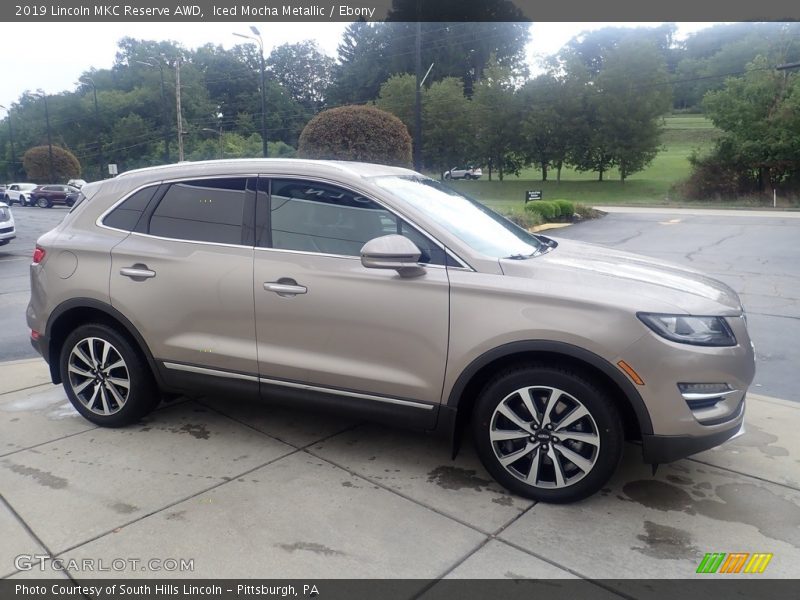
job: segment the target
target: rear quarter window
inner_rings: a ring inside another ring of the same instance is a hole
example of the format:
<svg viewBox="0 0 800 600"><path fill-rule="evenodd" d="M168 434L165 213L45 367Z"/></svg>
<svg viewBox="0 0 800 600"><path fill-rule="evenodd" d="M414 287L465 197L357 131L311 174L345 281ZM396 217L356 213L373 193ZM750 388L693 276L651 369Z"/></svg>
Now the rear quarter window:
<svg viewBox="0 0 800 600"><path fill-rule="evenodd" d="M158 187L159 186L151 186L142 189L134 193L117 207L103 219L103 224L109 227L126 231L132 231L136 226L142 214L148 205ZM85 198L84 194L80 193L76 202L72 209L73 211Z"/></svg>

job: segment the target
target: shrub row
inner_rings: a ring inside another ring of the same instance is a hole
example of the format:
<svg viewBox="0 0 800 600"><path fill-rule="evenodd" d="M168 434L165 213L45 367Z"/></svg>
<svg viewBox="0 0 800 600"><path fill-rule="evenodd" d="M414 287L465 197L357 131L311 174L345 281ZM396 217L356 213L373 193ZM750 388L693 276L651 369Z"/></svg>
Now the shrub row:
<svg viewBox="0 0 800 600"><path fill-rule="evenodd" d="M526 204L524 209L528 212L541 216L543 221L553 221L560 218L571 219L575 211L575 207L574 203L566 200L559 199L550 201L533 201Z"/></svg>

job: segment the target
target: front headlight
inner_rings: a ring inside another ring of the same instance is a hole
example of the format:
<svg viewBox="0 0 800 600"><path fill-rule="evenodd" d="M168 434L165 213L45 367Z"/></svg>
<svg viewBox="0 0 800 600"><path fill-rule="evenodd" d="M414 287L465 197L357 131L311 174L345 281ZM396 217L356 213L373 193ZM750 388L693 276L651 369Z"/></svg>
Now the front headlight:
<svg viewBox="0 0 800 600"><path fill-rule="evenodd" d="M724 318L716 316L699 316L677 315L645 313L637 313L637 317L651 329L661 336L675 342L701 346L736 346L735 336Z"/></svg>

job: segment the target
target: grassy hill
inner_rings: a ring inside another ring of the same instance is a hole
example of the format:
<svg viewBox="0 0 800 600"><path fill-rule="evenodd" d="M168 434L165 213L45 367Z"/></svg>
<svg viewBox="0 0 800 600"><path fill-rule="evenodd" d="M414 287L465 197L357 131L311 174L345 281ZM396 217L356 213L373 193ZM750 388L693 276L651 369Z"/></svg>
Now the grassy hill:
<svg viewBox="0 0 800 600"><path fill-rule="evenodd" d="M484 176L480 181L453 182L454 186L464 193L500 210L505 210L522 205L526 189L543 189L545 199L563 198L586 204L673 204L681 200L670 197L669 190L672 185L688 177L690 170L688 158L694 150L701 154L710 150L719 133L712 123L702 115L676 115L665 118L662 140L663 147L648 169L629 177L623 184L619 179L619 173L614 168L604 175L605 181L598 182L596 173L583 173L563 168L561 184L555 182L555 171L550 172L548 181L542 182L540 172L532 167L522 171L519 177L506 177L504 181L488 181L488 172L484 167Z"/></svg>

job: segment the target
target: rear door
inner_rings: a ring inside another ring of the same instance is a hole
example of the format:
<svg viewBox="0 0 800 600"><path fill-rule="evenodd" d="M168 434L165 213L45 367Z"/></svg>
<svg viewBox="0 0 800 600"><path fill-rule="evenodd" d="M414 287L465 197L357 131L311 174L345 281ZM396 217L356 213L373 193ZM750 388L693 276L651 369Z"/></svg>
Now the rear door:
<svg viewBox="0 0 800 600"><path fill-rule="evenodd" d="M104 219L105 225L133 232L113 249L110 289L112 302L141 332L166 379L180 384L188 379L224 383L248 382L255 394L258 388L253 299L253 241L252 224L255 192L244 177L221 177L177 182L139 190Z"/></svg>

